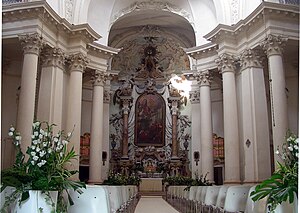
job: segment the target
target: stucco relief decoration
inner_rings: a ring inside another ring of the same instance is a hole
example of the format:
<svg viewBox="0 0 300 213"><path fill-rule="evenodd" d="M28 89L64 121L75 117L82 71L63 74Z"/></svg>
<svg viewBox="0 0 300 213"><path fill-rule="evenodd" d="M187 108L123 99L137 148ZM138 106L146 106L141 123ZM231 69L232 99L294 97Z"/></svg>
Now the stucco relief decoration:
<svg viewBox="0 0 300 213"><path fill-rule="evenodd" d="M196 103L200 103L200 92L198 91L191 91L190 93L190 97L189 98L192 104Z"/></svg>
<svg viewBox="0 0 300 213"><path fill-rule="evenodd" d="M106 103L110 103L111 97L111 91L106 89L105 88L103 95L103 102Z"/></svg>
<svg viewBox="0 0 300 213"><path fill-rule="evenodd" d="M136 2L125 8L117 12L113 17L111 21L111 26L121 17L125 15L134 11L149 10L159 10L171 12L181 16L188 20L191 25L194 26L193 18L191 14L185 10L174 5L170 3L166 2L163 2L151 0L150 1L138 2Z"/></svg>
<svg viewBox="0 0 300 213"><path fill-rule="evenodd" d="M239 0L231 0L230 6L231 10L231 23L235 23L238 22L239 18L239 6L240 8Z"/></svg>
<svg viewBox="0 0 300 213"><path fill-rule="evenodd" d="M190 69L190 63L188 57L182 48L176 43L172 39L168 39L160 37L153 37L145 36L145 29L143 32L143 37L139 37L133 40L127 42L123 47L119 54L113 57L112 62L112 70L120 70L119 77L122 77L130 75L135 76L139 73L141 78L145 78L149 77L154 78L162 77L170 73L181 73L182 70L186 70ZM153 72L149 75L149 71Z"/></svg>
<svg viewBox="0 0 300 213"><path fill-rule="evenodd" d="M72 21L73 13L73 8L74 4L73 0L65 0L65 15L66 19L70 22Z"/></svg>
<svg viewBox="0 0 300 213"><path fill-rule="evenodd" d="M112 114L109 121L110 125L115 129L115 132L110 135L111 143L112 150L113 149L118 149L120 146L121 141L122 137L123 120L122 111L121 111L118 113Z"/></svg>

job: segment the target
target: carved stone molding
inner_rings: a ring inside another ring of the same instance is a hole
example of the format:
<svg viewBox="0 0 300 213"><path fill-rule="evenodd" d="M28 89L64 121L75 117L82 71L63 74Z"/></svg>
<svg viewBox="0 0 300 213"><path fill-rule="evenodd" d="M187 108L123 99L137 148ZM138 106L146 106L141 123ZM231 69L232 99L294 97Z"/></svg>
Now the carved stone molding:
<svg viewBox="0 0 300 213"><path fill-rule="evenodd" d="M62 49L58 48L46 48L48 49L44 49L42 53L42 64L44 67L51 66L57 66L63 69L66 61L66 56Z"/></svg>
<svg viewBox="0 0 300 213"><path fill-rule="evenodd" d="M24 54L34 54L39 55L42 47L43 47L43 40L41 36L37 33L35 33L33 34L20 35L19 38L20 42L21 40L21 44L23 48Z"/></svg>
<svg viewBox="0 0 300 213"><path fill-rule="evenodd" d="M118 19L127 14L135 11L150 10L158 10L171 12L181 16L188 20L191 25L194 26L194 25L191 14L185 10L167 2L163 2L151 0L150 1L136 2L125 8L119 11L115 14L114 14L110 24L112 26Z"/></svg>
<svg viewBox="0 0 300 213"><path fill-rule="evenodd" d="M104 86L105 83L108 77L108 75L104 72L99 70L95 70L92 74L91 78L91 82L93 85L94 86Z"/></svg>
<svg viewBox="0 0 300 213"><path fill-rule="evenodd" d="M247 68L252 67L262 68L262 60L260 56L259 56L257 52L251 49L247 49L243 51L239 58L240 60L241 70L243 70Z"/></svg>
<svg viewBox="0 0 300 213"><path fill-rule="evenodd" d="M288 40L287 38L280 35L275 35L269 34L261 44L260 44L261 46L265 51L268 57L272 55L282 55L284 46L285 46L287 40Z"/></svg>
<svg viewBox="0 0 300 213"><path fill-rule="evenodd" d="M71 73L73 71L79 71L83 72L85 69L89 61L87 57L87 56L82 53L78 53L70 55L68 59L70 65L70 69Z"/></svg>
<svg viewBox="0 0 300 213"><path fill-rule="evenodd" d="M201 88L202 85L203 86L210 86L213 78L212 77L211 73L207 70L205 71L197 72L197 74L193 75L196 77L197 81Z"/></svg>
<svg viewBox="0 0 300 213"><path fill-rule="evenodd" d="M228 72L235 72L235 61L234 56L226 53L225 53L221 55L215 60L215 61L218 66L218 70L219 69L221 73Z"/></svg>
<svg viewBox="0 0 300 213"><path fill-rule="evenodd" d="M200 92L198 91L191 91L190 93L190 97L189 97L192 104L200 103Z"/></svg>

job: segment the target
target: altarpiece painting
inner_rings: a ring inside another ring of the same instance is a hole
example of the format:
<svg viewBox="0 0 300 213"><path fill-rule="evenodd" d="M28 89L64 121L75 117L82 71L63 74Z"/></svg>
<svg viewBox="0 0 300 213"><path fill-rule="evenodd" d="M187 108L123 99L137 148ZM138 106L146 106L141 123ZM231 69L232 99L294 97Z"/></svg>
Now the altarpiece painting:
<svg viewBox="0 0 300 213"><path fill-rule="evenodd" d="M163 98L158 94L152 94L144 93L137 99L135 107L136 107L135 112L135 144L138 146L165 146L165 102Z"/></svg>

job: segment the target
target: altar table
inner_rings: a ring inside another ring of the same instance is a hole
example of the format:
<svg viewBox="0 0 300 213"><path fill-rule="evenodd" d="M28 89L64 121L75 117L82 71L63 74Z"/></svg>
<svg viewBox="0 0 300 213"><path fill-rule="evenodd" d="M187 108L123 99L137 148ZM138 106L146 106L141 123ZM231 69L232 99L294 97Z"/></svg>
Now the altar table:
<svg viewBox="0 0 300 213"><path fill-rule="evenodd" d="M142 182L141 180L140 187L140 191L161 191L163 190L162 183L162 178L141 178Z"/></svg>

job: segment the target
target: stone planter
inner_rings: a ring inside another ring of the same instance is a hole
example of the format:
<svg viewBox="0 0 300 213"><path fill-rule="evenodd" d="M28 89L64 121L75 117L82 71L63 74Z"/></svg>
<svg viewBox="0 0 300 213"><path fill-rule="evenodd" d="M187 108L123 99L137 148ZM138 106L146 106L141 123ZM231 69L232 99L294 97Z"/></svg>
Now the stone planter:
<svg viewBox="0 0 300 213"><path fill-rule="evenodd" d="M50 191L49 194L51 196L47 196L47 192L43 193L41 192L43 191L35 190L30 190L29 193L30 197L19 205L19 203L16 204L12 210L13 213L19 213L38 212L49 213L56 212L56 208L58 192L56 191Z"/></svg>

